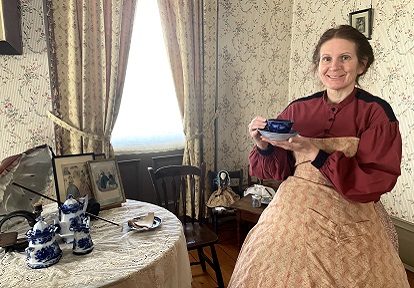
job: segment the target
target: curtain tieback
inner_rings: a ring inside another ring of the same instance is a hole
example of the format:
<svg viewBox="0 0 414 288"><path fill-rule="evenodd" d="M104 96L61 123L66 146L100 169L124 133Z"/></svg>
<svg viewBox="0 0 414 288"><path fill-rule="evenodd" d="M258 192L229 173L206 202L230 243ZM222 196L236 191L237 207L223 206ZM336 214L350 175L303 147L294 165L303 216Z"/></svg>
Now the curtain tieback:
<svg viewBox="0 0 414 288"><path fill-rule="evenodd" d="M214 121L218 118L218 111L216 110L208 122L202 129L203 130L192 135L187 138L187 141L192 141L203 136L204 132L204 130L208 129L212 129L214 125Z"/></svg>
<svg viewBox="0 0 414 288"><path fill-rule="evenodd" d="M61 119L57 117L49 111L46 112L48 116L54 123L71 132L82 136L87 138L91 138L95 140L110 142L110 136L100 135L92 133L85 132L78 129L79 128L74 127Z"/></svg>
<svg viewBox="0 0 414 288"><path fill-rule="evenodd" d="M187 142L192 141L198 138L201 138L203 134L203 130L202 132L196 133L194 134L189 137L188 136Z"/></svg>

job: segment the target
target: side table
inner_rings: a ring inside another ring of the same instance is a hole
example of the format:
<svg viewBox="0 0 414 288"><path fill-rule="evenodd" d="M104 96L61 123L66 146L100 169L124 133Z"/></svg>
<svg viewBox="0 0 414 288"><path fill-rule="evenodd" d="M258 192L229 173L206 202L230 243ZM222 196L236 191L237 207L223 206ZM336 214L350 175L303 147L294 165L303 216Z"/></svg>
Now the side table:
<svg viewBox="0 0 414 288"><path fill-rule="evenodd" d="M267 206L263 204L261 207L252 207L252 198L251 194L249 194L234 203L229 207L236 210L237 224L237 234L238 245L241 246L243 242L243 238L242 223L243 221L251 223L256 224L261 214Z"/></svg>

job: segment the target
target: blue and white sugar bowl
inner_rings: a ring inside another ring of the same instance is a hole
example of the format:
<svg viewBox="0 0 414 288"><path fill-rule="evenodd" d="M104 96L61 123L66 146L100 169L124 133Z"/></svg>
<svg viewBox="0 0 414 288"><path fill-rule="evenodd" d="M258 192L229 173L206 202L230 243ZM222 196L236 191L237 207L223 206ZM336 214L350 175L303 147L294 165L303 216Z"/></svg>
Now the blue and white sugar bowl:
<svg viewBox="0 0 414 288"><path fill-rule="evenodd" d="M71 229L72 229L74 233L73 250L73 254L78 255L84 255L89 253L93 250L94 246L91 237L90 232L90 228L89 224L90 220L89 216L85 216L84 214L77 218L77 220Z"/></svg>
<svg viewBox="0 0 414 288"><path fill-rule="evenodd" d="M55 236L55 232L57 228L53 225L49 225L42 216L35 219L37 221L33 228L26 232L26 236L28 240L28 247L25 249L26 253L26 261L29 267L34 268L43 268L48 267L58 262L62 256L62 251L60 248Z"/></svg>

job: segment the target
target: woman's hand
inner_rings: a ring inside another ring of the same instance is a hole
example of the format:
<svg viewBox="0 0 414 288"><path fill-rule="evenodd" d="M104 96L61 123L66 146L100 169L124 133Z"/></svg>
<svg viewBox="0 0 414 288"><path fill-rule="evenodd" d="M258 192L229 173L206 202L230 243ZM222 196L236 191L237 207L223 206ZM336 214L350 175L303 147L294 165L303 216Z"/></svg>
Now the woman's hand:
<svg viewBox="0 0 414 288"><path fill-rule="evenodd" d="M315 159L319 152L319 148L312 144L310 140L307 138L299 135L290 138L287 140L280 141L276 140L272 140L268 138L264 137L261 137L262 141L269 143L274 146L282 148L286 150L288 150L304 154L306 155L306 159L311 161L315 160Z"/></svg>
<svg viewBox="0 0 414 288"><path fill-rule="evenodd" d="M265 150L268 148L268 142L266 142L262 139L261 134L256 130L259 129L263 129L266 125L266 118L259 116L254 117L248 126L249 132L256 144L260 149Z"/></svg>

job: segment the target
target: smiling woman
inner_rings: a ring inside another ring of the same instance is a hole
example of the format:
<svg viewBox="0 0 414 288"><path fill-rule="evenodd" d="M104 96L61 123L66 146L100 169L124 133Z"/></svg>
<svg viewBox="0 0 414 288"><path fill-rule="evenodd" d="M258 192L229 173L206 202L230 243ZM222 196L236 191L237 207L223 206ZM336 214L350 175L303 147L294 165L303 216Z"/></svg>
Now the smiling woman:
<svg viewBox="0 0 414 288"><path fill-rule="evenodd" d="M165 151L184 148L184 137L182 124L170 68L166 52L162 31L157 2L152 0L140 0L137 7L126 76L120 110L112 135L111 141L116 154L124 153L139 152Z"/></svg>
<svg viewBox="0 0 414 288"><path fill-rule="evenodd" d="M256 144L249 154L249 174L260 179L271 179L284 182L277 190L277 195L268 205L244 241L228 287L364 287L410 287L404 267L398 252L397 232L390 216L381 204L381 196L393 189L401 172L402 142L398 121L389 103L356 86L358 77L364 74L374 59L372 48L365 36L348 24L326 29L315 48L313 60L314 68L326 89L294 100L275 119L294 119L292 129L301 133L284 141L274 140L259 134L256 130L265 128L266 118L257 115L249 125L249 132ZM262 261L263 255L278 261Z"/></svg>

